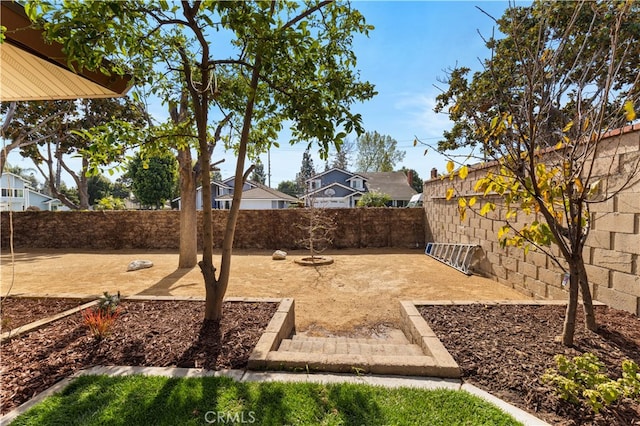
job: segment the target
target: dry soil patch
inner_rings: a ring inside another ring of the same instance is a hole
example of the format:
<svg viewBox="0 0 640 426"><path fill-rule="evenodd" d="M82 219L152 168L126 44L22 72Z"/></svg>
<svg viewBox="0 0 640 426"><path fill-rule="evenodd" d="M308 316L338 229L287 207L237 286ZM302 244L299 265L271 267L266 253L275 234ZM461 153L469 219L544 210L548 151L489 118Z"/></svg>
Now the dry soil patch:
<svg viewBox="0 0 640 426"><path fill-rule="evenodd" d="M300 331L334 332L347 332L364 325L372 326L382 324L399 326L399 300L455 300L526 299L521 293L491 280L476 276L467 276L425 255L422 250L386 249L337 250L323 253L334 258L334 263L317 268L298 266L293 259L306 256L308 252L291 252L285 261L272 261L272 251L257 251L235 250L232 262L231 278L227 296L252 297L290 297L296 300L296 326ZM15 270L12 269L9 254L2 254L2 293L21 294L54 295L115 293L119 291L124 295L144 294L149 295L204 296L204 286L199 268L177 269L178 256L175 252L143 251L74 252L57 250L32 250L15 254ZM155 265L151 268L127 273L127 264L136 259L151 260ZM215 256L214 263L219 265L219 255Z"/></svg>

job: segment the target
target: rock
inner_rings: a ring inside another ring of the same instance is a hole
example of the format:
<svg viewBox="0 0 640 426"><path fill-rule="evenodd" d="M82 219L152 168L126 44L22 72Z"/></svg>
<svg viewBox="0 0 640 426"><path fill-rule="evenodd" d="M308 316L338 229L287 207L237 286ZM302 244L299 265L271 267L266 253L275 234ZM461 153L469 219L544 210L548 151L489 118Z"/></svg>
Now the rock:
<svg viewBox="0 0 640 426"><path fill-rule="evenodd" d="M285 260L287 255L287 252L281 250L277 250L273 253L272 258L274 260Z"/></svg>
<svg viewBox="0 0 640 426"><path fill-rule="evenodd" d="M147 268L151 268L153 265L152 261L146 260L137 260L130 262L128 266L127 271L134 271Z"/></svg>

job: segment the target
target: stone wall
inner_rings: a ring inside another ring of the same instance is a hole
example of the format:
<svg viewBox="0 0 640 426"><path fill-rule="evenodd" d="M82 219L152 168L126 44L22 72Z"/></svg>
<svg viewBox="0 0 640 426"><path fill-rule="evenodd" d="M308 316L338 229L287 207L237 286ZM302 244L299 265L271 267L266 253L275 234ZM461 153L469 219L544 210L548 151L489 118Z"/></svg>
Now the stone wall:
<svg viewBox="0 0 640 426"><path fill-rule="evenodd" d="M13 228L13 242L16 249L46 248L67 249L177 249L179 245L179 211L95 211L73 212L42 212L17 212L12 214ZM351 209L327 209L326 213L334 216L337 227L335 231L333 248L384 247L425 247L424 214L423 209L369 208ZM303 237L304 209L284 209L280 210L241 210L237 225L234 247L246 249L291 249L302 248L299 242ZM216 210L213 214L214 246L220 248L228 211ZM0 215L1 225L1 242L3 250L9 246L9 216L6 211ZM202 223L201 211L199 212L199 227Z"/></svg>
<svg viewBox="0 0 640 426"><path fill-rule="evenodd" d="M478 244L483 248L476 266L477 270L532 297L543 299L566 299L567 295L561 284L562 280L561 269L544 254L531 250L526 256L521 249L510 248L502 249L497 240L497 232L503 224L503 210L499 207L486 218L470 212L462 222L457 209L457 200L445 201L445 191L453 185L464 195L472 195L476 180L486 174L488 167L472 168L466 181L433 179L424 183L427 241ZM591 205L591 228L586 244L584 256L587 263L587 271L594 298L610 306L640 315L640 185L637 177L633 185L606 202ZM611 132L605 141L607 149L598 155L594 169L598 175L610 174L610 192L628 174L629 168L636 164L640 151L640 124L619 131ZM533 217L519 214L516 223L531 223ZM483 203L479 201L474 207L479 210Z"/></svg>

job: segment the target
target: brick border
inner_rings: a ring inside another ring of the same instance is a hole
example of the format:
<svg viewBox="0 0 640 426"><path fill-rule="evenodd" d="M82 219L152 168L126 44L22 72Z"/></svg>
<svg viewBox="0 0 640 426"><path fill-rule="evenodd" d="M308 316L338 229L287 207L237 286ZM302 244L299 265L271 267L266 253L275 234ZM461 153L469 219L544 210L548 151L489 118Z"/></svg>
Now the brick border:
<svg viewBox="0 0 640 426"><path fill-rule="evenodd" d="M267 368L268 364L267 360L271 351L276 351L282 341L293 334L295 330L295 302L293 298L285 298L280 299L280 303L277 310L250 355L247 365L247 369L263 369Z"/></svg>

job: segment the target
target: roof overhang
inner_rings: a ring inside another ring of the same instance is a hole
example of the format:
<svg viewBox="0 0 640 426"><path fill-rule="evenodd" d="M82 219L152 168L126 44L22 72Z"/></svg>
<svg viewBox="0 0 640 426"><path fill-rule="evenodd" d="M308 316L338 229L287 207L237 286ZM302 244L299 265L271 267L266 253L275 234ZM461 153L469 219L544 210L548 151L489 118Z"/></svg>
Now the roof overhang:
<svg viewBox="0 0 640 426"><path fill-rule="evenodd" d="M77 73L72 71L62 50L62 45L58 43L45 43L42 30L34 29L22 6L14 2L2 1L0 5L0 24L6 27L5 40L0 46L0 102L92 98L106 98L123 96L129 89L130 78L126 76L108 76L98 72L86 70Z"/></svg>

